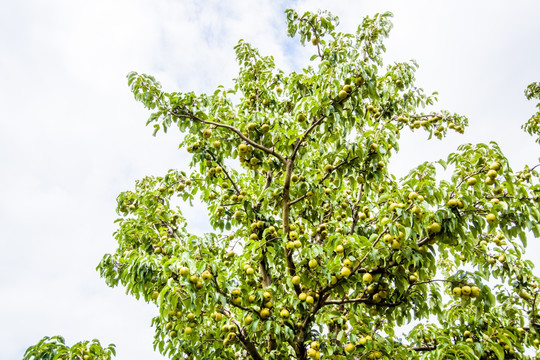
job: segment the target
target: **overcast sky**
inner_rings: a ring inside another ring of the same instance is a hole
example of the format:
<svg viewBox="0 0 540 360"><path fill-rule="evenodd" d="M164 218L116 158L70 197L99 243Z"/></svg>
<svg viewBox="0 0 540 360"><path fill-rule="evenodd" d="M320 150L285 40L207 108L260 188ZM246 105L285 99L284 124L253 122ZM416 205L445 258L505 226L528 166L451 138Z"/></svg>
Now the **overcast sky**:
<svg viewBox="0 0 540 360"><path fill-rule="evenodd" d="M288 71L306 65L311 48L302 48L286 36L284 11L288 6L303 10L328 9L340 17L342 31L354 31L364 16L385 11L393 11L395 25L387 44L387 61L416 59L420 65L416 80L428 92L439 90L440 107L469 116L470 126L463 136L452 135L445 141L424 142L424 135L405 136L401 154L392 161L391 168L401 174L422 161L443 158L463 142L499 142L515 170L538 161L540 147L519 128L535 111L534 106L522 96L527 84L540 80L540 2L536 1L409 1L352 0L328 1L291 1L75 0L0 1L0 255L0 359L20 359L25 349L45 335L63 334L69 344L85 339L99 338L104 344L116 343L119 359L163 359L152 350L153 332L149 323L156 309L125 295L122 288L109 289L94 269L104 253L114 251L115 198L119 192L132 188L135 180L147 175L162 175L170 168L186 167L186 157L177 149L178 133L151 137L152 129L144 126L149 113L133 99L124 77L131 70L155 75L167 90L211 92L220 84L229 86L237 71L233 47L242 37L266 54L274 55L279 66ZM200 210L189 216L193 232L203 232L206 226ZM540 254L539 240L530 239L529 257Z"/></svg>

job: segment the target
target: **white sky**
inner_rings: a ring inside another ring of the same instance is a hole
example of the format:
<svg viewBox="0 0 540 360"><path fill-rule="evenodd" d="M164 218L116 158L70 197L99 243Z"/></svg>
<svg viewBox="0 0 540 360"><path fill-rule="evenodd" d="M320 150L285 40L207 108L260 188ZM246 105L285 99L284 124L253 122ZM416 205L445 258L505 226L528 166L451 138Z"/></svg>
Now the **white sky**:
<svg viewBox="0 0 540 360"><path fill-rule="evenodd" d="M540 80L540 20L540 2L536 1L387 1L281 1L63 0L20 0L0 2L0 240L2 247L0 254L0 359L20 359L25 349L45 335L63 334L70 345L79 340L97 338L105 344L116 343L119 359L163 359L152 350L153 330L149 325L155 309L124 294L122 289L109 289L94 269L104 253L114 251L115 244L112 237L116 194L132 187L135 180L146 175L161 175L169 168L186 166L184 154L177 150L178 133L151 137L152 129L143 126L149 113L132 98L124 76L131 70L155 75L167 90L212 91L219 84L229 85L236 72L233 47L240 38L248 40L264 54L273 54L278 64L287 70L307 64L307 51L285 36L284 8L327 9L341 17L342 31L353 31L364 16L388 10L394 12L394 28L387 44L389 60L418 60L418 83L428 91L439 90L440 107L467 115L472 123L465 135L425 144L423 134L404 138L401 152L391 166L400 173L423 161L443 158L461 143L498 141L515 169L537 162L540 148L519 127L536 109L522 94L527 84ZM191 216L193 231L205 231L204 216ZM538 262L539 241L531 238L528 256Z"/></svg>

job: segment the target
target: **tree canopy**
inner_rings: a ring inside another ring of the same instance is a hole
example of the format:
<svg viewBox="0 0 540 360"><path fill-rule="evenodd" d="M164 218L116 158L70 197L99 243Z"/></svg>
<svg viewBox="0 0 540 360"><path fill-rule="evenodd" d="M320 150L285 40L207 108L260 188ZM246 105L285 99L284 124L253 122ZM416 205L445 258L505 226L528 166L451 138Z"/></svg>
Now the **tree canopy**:
<svg viewBox="0 0 540 360"><path fill-rule="evenodd" d="M392 156L398 152L400 135L408 130L438 142L450 132L463 133L469 122L466 117L446 111L432 111L438 94L428 94L415 84L416 62L400 62L387 66L383 65L384 41L392 27L390 12L364 18L354 34L338 32L338 18L326 11L300 13L286 10L288 35L313 48L312 60L302 71L287 73L277 68L273 59L241 39L235 49L240 71L231 89L220 86L212 93L166 92L153 76L132 72L127 79L135 98L152 111L147 124L154 126L154 134L177 128L181 134L180 146L190 153L192 173L172 169L162 176L149 176L137 181L134 188L118 195L118 229L114 234L119 246L114 254L105 254L97 269L109 286L122 285L130 295L155 303L159 311L151 323L155 328L155 347L170 359L320 359L440 359L447 358L524 359L535 355L540 343L538 311L538 278L532 273L533 263L523 258L528 236L540 237L540 189L536 164L514 171L497 144L464 144L444 160L422 163L400 179L387 170ZM181 209L197 198L207 206L211 231L200 237L189 232ZM539 135L537 114L523 128L533 135ZM538 99L538 84L531 84L525 95ZM111 350L99 353L88 352L89 359L110 357ZM45 359L35 348L24 359Z"/></svg>

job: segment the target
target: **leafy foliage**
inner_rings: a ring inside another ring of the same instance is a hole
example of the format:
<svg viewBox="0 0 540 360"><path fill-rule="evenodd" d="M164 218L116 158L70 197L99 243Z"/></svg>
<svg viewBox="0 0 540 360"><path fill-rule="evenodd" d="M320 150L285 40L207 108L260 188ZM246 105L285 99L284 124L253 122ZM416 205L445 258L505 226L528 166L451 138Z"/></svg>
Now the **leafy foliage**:
<svg viewBox="0 0 540 360"><path fill-rule="evenodd" d="M536 142L540 143L540 102L535 106L539 109L522 127L525 131L531 135L537 135L538 137L536 140ZM535 99L540 99L540 83L532 83L528 85L525 91L525 95L528 100Z"/></svg>
<svg viewBox="0 0 540 360"><path fill-rule="evenodd" d="M70 347L65 344L64 338L60 336L55 336L51 337L45 337L39 341L36 345L29 347L23 356L23 360L109 360L116 354L114 345L112 344L105 348L100 345L99 341L95 339L91 341L84 341L77 343Z"/></svg>
<svg viewBox="0 0 540 360"><path fill-rule="evenodd" d="M105 255L97 268L109 286L123 285L130 295L155 303L160 312L153 320L156 348L170 358L333 359L380 359L527 358L539 346L538 279L532 274L533 263L522 258L528 235L540 236L538 165L514 172L497 144L464 144L442 161L421 164L399 180L387 170L392 155L399 151L399 135L408 130L441 140L451 131L464 132L468 118L447 111L427 112L438 99L415 85L416 62L397 63L383 67L384 41L392 27L389 13L366 17L353 34L337 32L338 18L327 12L298 14L287 9L288 34L315 48L311 64L301 71L287 74L276 68L272 57L263 55L243 40L235 48L240 71L231 90L220 86L212 94L165 92L152 76L130 72L128 82L136 99L152 111L148 123L156 132L177 128L183 134L179 145L190 152L192 173L171 170L163 176L150 176L136 182L134 189L118 195L117 252ZM206 204L212 231L200 237L189 233L178 200L189 203L196 198ZM404 325L411 331L403 334L396 329Z"/></svg>

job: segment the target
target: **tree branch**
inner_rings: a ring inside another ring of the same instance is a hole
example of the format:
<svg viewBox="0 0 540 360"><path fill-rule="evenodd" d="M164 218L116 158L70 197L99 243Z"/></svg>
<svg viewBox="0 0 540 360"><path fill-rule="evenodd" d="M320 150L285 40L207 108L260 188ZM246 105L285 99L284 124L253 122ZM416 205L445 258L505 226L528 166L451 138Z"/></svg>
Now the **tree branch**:
<svg viewBox="0 0 540 360"><path fill-rule="evenodd" d="M232 313L229 309L223 307L219 309L228 317L229 317L236 327L237 327L238 331L237 333L239 341L241 342L243 346L249 354L254 360L263 360L262 356L259 353L256 346L250 341L245 329L241 326L239 322L235 320Z"/></svg>
<svg viewBox="0 0 540 360"><path fill-rule="evenodd" d="M170 109L166 106L164 106L159 96L154 95L155 100L160 106L160 107L164 108L169 115L180 118L188 118L193 121L197 121L205 124L223 128L227 129L235 133L243 140L249 144L277 158L281 163L286 164L286 159L278 153L273 150L266 147L250 139L241 132L241 131L234 127L223 123L205 120L197 116L187 109L183 109L184 113L179 114ZM145 88L149 89L148 87Z"/></svg>
<svg viewBox="0 0 540 360"><path fill-rule="evenodd" d="M173 113L174 116L181 118L188 118L192 120L198 121L205 124L223 128L227 129L237 134L242 140L256 148L277 158L281 163L286 164L287 162L285 158L278 153L273 150L262 145L250 139L241 132L241 131L234 127L226 124L201 119L201 118L189 112L185 114L177 114Z"/></svg>
<svg viewBox="0 0 540 360"><path fill-rule="evenodd" d="M419 352L424 352L436 350L438 348L434 345L423 345L425 346L413 347L412 346L411 350Z"/></svg>
<svg viewBox="0 0 540 360"><path fill-rule="evenodd" d="M221 168L225 174L228 179L231 183L235 189L237 194L240 194L240 190L238 186L232 179L226 170L223 164L221 164L214 154L210 151L208 152L212 158Z"/></svg>

